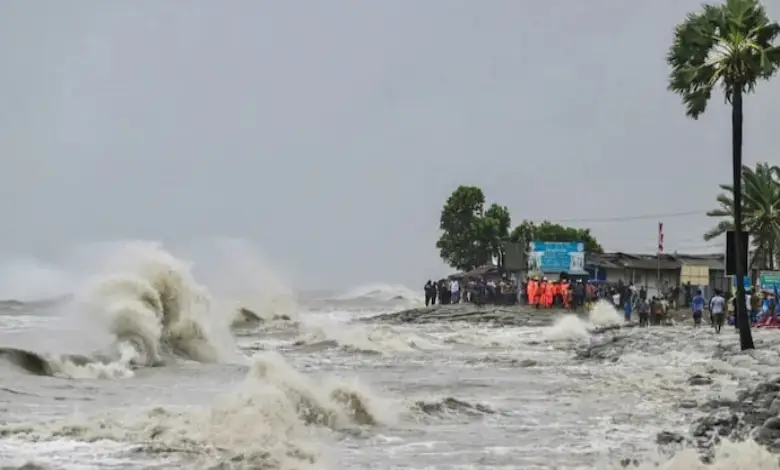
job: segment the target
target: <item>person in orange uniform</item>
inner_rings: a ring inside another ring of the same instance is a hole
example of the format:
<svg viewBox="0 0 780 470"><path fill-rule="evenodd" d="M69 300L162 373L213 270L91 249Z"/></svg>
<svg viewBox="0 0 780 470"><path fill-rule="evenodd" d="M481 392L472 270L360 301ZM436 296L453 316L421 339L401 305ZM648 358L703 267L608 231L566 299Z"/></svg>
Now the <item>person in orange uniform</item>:
<svg viewBox="0 0 780 470"><path fill-rule="evenodd" d="M571 296L570 286L568 281L564 280L565 281L561 281L561 295L563 307L566 309L568 309L570 305L570 294Z"/></svg>
<svg viewBox="0 0 780 470"><path fill-rule="evenodd" d="M547 308L551 308L553 304L555 292L555 285L550 282L545 282L546 286L544 290L544 306Z"/></svg>
<svg viewBox="0 0 780 470"><path fill-rule="evenodd" d="M538 308L540 303L540 299L542 287L541 282L537 277L534 281L534 290L533 305Z"/></svg>
<svg viewBox="0 0 780 470"><path fill-rule="evenodd" d="M585 302L586 308L589 308L591 304L595 301L595 295L596 291L595 289L595 285L589 282L586 286L586 295Z"/></svg>
<svg viewBox="0 0 780 470"><path fill-rule="evenodd" d="M546 288L546 281L543 277L542 279L538 281L536 295L535 300L535 304L537 308L541 307L543 305Z"/></svg>
<svg viewBox="0 0 780 470"><path fill-rule="evenodd" d="M528 305L537 305L538 285L535 278L533 278L528 280L527 285L527 289Z"/></svg>

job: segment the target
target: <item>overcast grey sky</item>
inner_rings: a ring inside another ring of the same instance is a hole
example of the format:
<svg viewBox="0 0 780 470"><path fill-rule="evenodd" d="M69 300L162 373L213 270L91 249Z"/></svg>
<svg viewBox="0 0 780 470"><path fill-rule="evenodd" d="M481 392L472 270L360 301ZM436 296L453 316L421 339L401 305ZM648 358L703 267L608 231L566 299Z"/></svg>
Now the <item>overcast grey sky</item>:
<svg viewBox="0 0 780 470"><path fill-rule="evenodd" d="M702 212L714 206L716 183L730 180L730 115L719 98L701 121L686 120L678 97L665 90L668 70L664 60L674 25L701 0L657 0L652 2L551 0L245 1L8 1L0 2L0 148L2 163L0 252L6 257L22 253L43 258L80 243L121 238L159 239L174 246L196 238L229 236L251 240L302 287L339 287L373 280L414 284L446 271L434 247L441 204L459 184L480 185L489 200L508 205L515 220L593 218L702 210L701 215L665 219L667 250L707 251L699 235L712 224ZM747 100L745 161L777 160L780 77ZM587 224L607 249L654 251L657 219ZM769 12L780 16L780 3L772 0Z"/></svg>

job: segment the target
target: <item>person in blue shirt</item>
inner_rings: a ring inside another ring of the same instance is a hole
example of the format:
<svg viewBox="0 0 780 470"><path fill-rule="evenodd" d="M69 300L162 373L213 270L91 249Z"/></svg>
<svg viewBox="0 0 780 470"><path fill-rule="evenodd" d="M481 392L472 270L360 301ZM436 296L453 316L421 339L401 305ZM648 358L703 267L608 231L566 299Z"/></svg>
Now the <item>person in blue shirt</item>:
<svg viewBox="0 0 780 470"><path fill-rule="evenodd" d="M763 318L770 315L774 313L771 305L771 299L768 295L766 296L765 296L762 302L760 317ZM759 320L755 319L754 323Z"/></svg>
<svg viewBox="0 0 780 470"><path fill-rule="evenodd" d="M702 295L702 291L697 289L697 293L692 300L691 305L694 323L694 326L700 326L705 305L706 301Z"/></svg>

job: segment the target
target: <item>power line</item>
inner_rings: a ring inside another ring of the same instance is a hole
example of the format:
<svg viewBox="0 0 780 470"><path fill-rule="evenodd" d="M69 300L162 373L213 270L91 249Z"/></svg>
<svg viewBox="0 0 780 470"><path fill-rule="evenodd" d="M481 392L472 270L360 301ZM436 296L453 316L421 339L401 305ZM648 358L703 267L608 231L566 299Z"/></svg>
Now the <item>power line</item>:
<svg viewBox="0 0 780 470"><path fill-rule="evenodd" d="M647 214L643 215L629 216L603 217L604 218L575 218L550 220L550 222L565 223L579 222L580 223L585 222L589 223L598 222L619 222L637 220L670 218L706 214L707 211L696 210L698 211L690 211L666 213Z"/></svg>

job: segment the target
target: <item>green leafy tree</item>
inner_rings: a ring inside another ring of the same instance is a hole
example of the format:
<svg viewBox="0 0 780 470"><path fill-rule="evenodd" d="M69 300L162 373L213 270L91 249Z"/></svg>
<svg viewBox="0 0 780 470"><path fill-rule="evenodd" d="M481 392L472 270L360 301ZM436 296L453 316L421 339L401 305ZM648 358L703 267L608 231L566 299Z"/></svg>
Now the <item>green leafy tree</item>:
<svg viewBox="0 0 780 470"><path fill-rule="evenodd" d="M743 226L746 232L751 234L754 252L751 268L775 270L777 253L780 246L780 167L772 166L767 163L758 163L754 169L743 165L742 176L742 208ZM727 231L734 230L734 214L733 185L719 185L724 192L716 197L720 207L707 213L708 216L724 219L704 234L704 240L709 241L722 235Z"/></svg>
<svg viewBox="0 0 780 470"><path fill-rule="evenodd" d="M780 26L769 19L764 8L758 0L726 0L723 4L703 6L701 11L689 14L683 22L676 27L673 42L666 59L671 69L668 88L680 95L689 117L696 119L704 113L713 92L719 88L732 109L732 165L733 175L734 223L736 238L740 237L743 229L742 212L742 161L743 95L754 91L758 81L772 78L780 65L780 49L774 44L780 33ZM737 301L736 306L742 350L753 349L754 345L744 302ZM737 252L736 277L741 280L745 274L746 269ZM744 288L742 282L737 282L737 299L744 299ZM742 246L737 238L736 249Z"/></svg>
<svg viewBox="0 0 780 470"><path fill-rule="evenodd" d="M592 253L603 253L603 249L593 235L591 234L590 229L585 229L565 226L547 221L544 221L539 225L525 219L522 223L514 228L510 235L510 241L517 243L528 243L535 240L543 241L566 242L582 242L585 246L586 251Z"/></svg>
<svg viewBox="0 0 780 470"><path fill-rule="evenodd" d="M485 197L481 189L474 186L460 186L448 198L441 212L440 223L441 235L436 244L442 259L455 269L468 270L488 264L495 255L499 261L503 261L503 242L508 239L511 218L507 207L494 204L485 210Z"/></svg>
<svg viewBox="0 0 780 470"><path fill-rule="evenodd" d="M488 253L491 258L494 256L498 258L499 265L503 265L504 255L504 244L509 238L509 233L511 225L511 217L507 207L496 204L492 204L481 219L482 228L481 232L481 236L484 241Z"/></svg>

